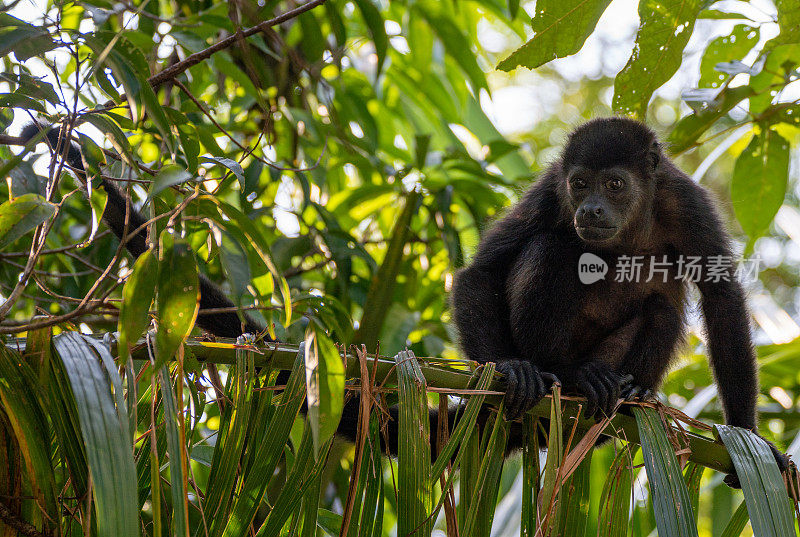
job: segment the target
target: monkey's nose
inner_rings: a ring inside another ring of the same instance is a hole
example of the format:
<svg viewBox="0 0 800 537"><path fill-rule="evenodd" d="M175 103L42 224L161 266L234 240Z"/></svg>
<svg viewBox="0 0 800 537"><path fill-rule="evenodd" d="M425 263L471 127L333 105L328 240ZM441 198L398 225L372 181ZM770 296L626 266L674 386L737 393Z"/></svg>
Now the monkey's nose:
<svg viewBox="0 0 800 537"><path fill-rule="evenodd" d="M604 213L602 206L598 204L586 204L581 208L582 216L592 216L596 218L602 217Z"/></svg>

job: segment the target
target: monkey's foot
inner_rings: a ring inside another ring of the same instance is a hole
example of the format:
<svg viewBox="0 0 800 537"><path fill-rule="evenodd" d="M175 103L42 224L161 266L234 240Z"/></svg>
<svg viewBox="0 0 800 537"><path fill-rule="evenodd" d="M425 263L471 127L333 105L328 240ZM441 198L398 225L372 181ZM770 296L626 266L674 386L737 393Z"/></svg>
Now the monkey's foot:
<svg viewBox="0 0 800 537"><path fill-rule="evenodd" d="M789 456L782 452L771 442L763 438L760 434L756 433L759 437L766 442L772 452L781 473L782 474L788 469L791 462ZM733 473L725 476L724 483L730 487L736 489L741 489L741 483L737 474Z"/></svg>
<svg viewBox="0 0 800 537"><path fill-rule="evenodd" d="M623 387L620 393L620 398L627 402L636 401L643 401L654 398L654 394L652 390L635 384L628 384Z"/></svg>
<svg viewBox="0 0 800 537"><path fill-rule="evenodd" d="M589 362L580 367L577 373L576 386L579 392L586 397L587 401L585 416L592 416L598 421L604 417L612 415L623 390L633 381L632 375L620 375L604 364L596 362Z"/></svg>
<svg viewBox="0 0 800 537"><path fill-rule="evenodd" d="M549 391L553 384L560 382L554 374L542 371L530 362L522 360L508 360L497 363L496 371L504 375L507 386L504 401L504 417L509 421L517 419L542 399Z"/></svg>

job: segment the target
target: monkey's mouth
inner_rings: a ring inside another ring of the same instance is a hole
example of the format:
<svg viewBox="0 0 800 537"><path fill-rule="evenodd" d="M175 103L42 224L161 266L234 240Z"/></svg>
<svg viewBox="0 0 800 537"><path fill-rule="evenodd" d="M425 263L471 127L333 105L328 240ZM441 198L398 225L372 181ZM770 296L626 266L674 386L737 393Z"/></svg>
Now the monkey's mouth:
<svg viewBox="0 0 800 537"><path fill-rule="evenodd" d="M577 233L580 238L585 241L604 241L613 238L617 232L617 227L611 226L597 226L593 225L587 226L581 225L575 227Z"/></svg>

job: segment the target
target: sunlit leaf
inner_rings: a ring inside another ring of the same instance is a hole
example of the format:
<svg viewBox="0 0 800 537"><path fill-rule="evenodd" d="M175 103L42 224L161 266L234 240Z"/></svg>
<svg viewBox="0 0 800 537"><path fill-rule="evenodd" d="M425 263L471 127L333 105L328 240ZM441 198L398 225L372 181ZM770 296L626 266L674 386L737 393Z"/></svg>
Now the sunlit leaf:
<svg viewBox="0 0 800 537"><path fill-rule="evenodd" d="M337 348L324 332L312 326L306 333L305 344L305 360L308 406L308 413L313 437L315 458L319 453L322 445L332 437L337 428L342 412L344 396L344 368L341 357Z"/></svg>
<svg viewBox="0 0 800 537"><path fill-rule="evenodd" d="M104 346L78 333L66 332L54 338L54 348L61 359L70 382L80 422L80 427L90 469L97 516L98 534L134 537L139 535L136 477L127 413L122 397L121 382L112 358Z"/></svg>
<svg viewBox="0 0 800 537"><path fill-rule="evenodd" d="M653 501L653 507L659 534L665 537L697 537L698 533L689 493L671 443L669 441L659 413L655 409L634 407L633 411L638 425L645 465Z"/></svg>
<svg viewBox="0 0 800 537"><path fill-rule="evenodd" d="M150 322L149 311L155 294L158 272L158 263L152 250L148 250L137 259L123 289L118 325L119 335L119 348L122 361L126 363L129 352L129 345L134 344L147 328Z"/></svg>
<svg viewBox="0 0 800 537"><path fill-rule="evenodd" d="M0 56L4 56L12 51L20 62L55 48L56 44L46 29L29 24L6 13L0 13Z"/></svg>
<svg viewBox="0 0 800 537"><path fill-rule="evenodd" d="M759 40L760 34L759 28L742 24L735 26L729 35L717 37L707 46L702 58L700 68L701 76L697 86L715 88L720 86L725 79L725 73L720 71L718 65L724 63L742 59Z"/></svg>
<svg viewBox="0 0 800 537"><path fill-rule="evenodd" d="M169 230L165 230L160 236L159 253L159 264L156 305L158 312L158 325L156 336L157 365L162 364L173 356L193 327L199 308L199 284L196 260L193 253L185 242L175 240Z"/></svg>
<svg viewBox="0 0 800 537"><path fill-rule="evenodd" d="M750 86L740 86L735 88L727 88L717 95L715 100L694 113L683 118L674 126L668 137L669 149L671 153L680 153L695 145L700 137L706 132L721 118L743 100L749 97L754 92Z"/></svg>
<svg viewBox="0 0 800 537"><path fill-rule="evenodd" d="M15 241L36 228L51 218L55 213L56 206L35 194L25 194L17 198L7 201L0 205L0 250L4 249Z"/></svg>
<svg viewBox="0 0 800 537"><path fill-rule="evenodd" d="M169 187L178 185L186 182L192 179L192 175L181 167L176 165L168 165L161 169L154 178L148 196L152 198L156 196L161 192Z"/></svg>
<svg viewBox="0 0 800 537"><path fill-rule="evenodd" d="M530 40L497 65L499 70L508 71L520 66L533 69L554 59L568 56L578 52L594 29L600 17L610 3L610 0L571 0L567 1L545 0L536 3L535 14L531 22L534 34Z"/></svg>
<svg viewBox="0 0 800 537"><path fill-rule="evenodd" d="M673 76L681 63L683 50L691 36L696 16L704 4L699 0L643 0L638 7L641 22L632 54L627 64L615 79L613 106L615 111L635 116L643 120L652 93Z"/></svg>
<svg viewBox="0 0 800 537"><path fill-rule="evenodd" d="M786 195L789 161L789 142L772 129L767 128L755 135L749 145L738 157L735 165L731 182L731 196L737 219L746 233L751 244L764 233L782 204Z"/></svg>
<svg viewBox="0 0 800 537"><path fill-rule="evenodd" d="M780 536L791 535L795 533L790 501L787 499L784 481L771 450L766 443L748 430L731 426L715 425L716 429L723 442L728 449L741 485L754 534L758 536Z"/></svg>
<svg viewBox="0 0 800 537"><path fill-rule="evenodd" d="M433 494L431 477L430 440L430 423L426 392L426 381L420 369L418 361L411 351L403 351L395 356L399 389L398 458L398 535L405 535L418 531L423 535L430 535L433 521L429 519L433 505Z"/></svg>
<svg viewBox="0 0 800 537"><path fill-rule="evenodd" d="M633 477L632 463L635 450L630 444L626 444L617 454L610 467L600 496L600 506L598 524L598 537L626 537L629 532L628 514L630 510L631 496L631 484Z"/></svg>

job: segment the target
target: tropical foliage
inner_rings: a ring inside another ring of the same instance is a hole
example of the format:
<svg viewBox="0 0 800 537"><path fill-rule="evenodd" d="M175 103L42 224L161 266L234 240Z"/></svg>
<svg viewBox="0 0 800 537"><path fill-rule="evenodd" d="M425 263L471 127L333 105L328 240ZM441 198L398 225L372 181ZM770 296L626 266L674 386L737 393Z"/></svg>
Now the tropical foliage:
<svg viewBox="0 0 800 537"><path fill-rule="evenodd" d="M568 128L584 119L618 111L654 124L685 170L717 192L743 254L764 260L750 284L762 372L762 433L783 448L800 452L798 286L800 230L796 158L800 129L800 2L779 0L775 6L737 2L639 0L636 35L603 45L604 25L627 10L605 0L555 2L319 0L309 2L103 1L33 4L17 0L0 7L0 168L6 185L0 194L0 380L0 530L5 535L432 535L709 535L787 535L796 532L788 492L797 498L796 474L781 478L764 443L742 431L707 424L721 422L699 330L663 389L672 407L643 405L596 426L580 418L580 403L554 393L519 426L527 441L521 455L503 462L504 445L519 427L493 418L476 427L484 403L500 403L492 368L458 360L446 298L454 272L469 258L484 226L549 162ZM235 303L263 322L281 345L194 339L199 271L222 284ZM146 216L153 249L133 263L100 220L107 194L97 186L100 175L120 181ZM40 137L22 146L16 132L34 118L63 125L62 137L79 143L90 181L84 185ZM603 58L623 45L628 63L576 78L565 63L592 49ZM356 443L332 439L347 392L363 395ZM386 407L400 402L398 459L380 457ZM463 416L454 430L431 430L426 407L464 401ZM522 129L498 120L503 105L514 115L535 117ZM721 485L722 474L735 468L742 479L742 494ZM443 456L431 459L428 436L434 435ZM590 451L601 432L618 440ZM278 370L292 370L287 382L276 388ZM668 92L678 80L681 100Z"/></svg>

